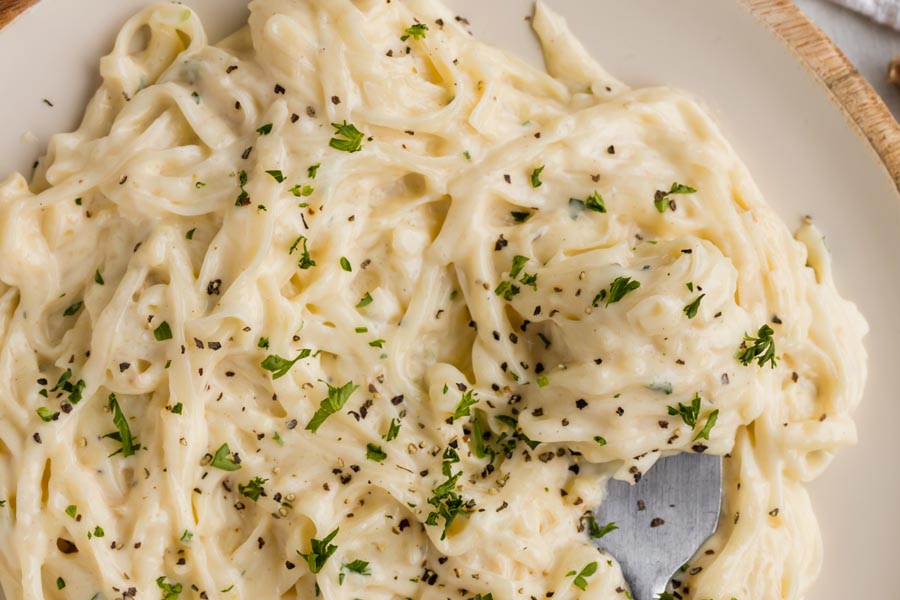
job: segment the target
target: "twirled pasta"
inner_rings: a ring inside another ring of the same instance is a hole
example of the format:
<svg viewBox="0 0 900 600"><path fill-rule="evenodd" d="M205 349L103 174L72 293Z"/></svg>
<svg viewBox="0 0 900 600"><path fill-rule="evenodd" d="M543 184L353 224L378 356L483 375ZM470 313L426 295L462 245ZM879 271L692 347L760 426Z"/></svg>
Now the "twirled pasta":
<svg viewBox="0 0 900 600"><path fill-rule="evenodd" d="M595 64L557 16L538 3L533 24L544 45L549 76L468 36L464 22L435 0L253 0L249 25L218 45L209 45L196 15L175 3L150 6L128 21L101 67L103 80L77 132L55 136L30 185L16 174L0 185L0 494L0 583L6 598L314 598L576 598L621 599L624 581L616 561L596 548L584 527L610 476L632 478L666 453L692 451L728 454L723 522L679 585L684 598L801 599L820 566L820 542L803 483L822 471L833 451L856 437L851 415L865 380L864 319L835 292L822 239L808 223L795 240L764 201L732 149L693 99L669 88L629 89ZM738 361L739 352L764 324L771 328L778 361ZM695 425L668 411L700 397ZM598 568L580 587L569 573L593 562Z"/></svg>

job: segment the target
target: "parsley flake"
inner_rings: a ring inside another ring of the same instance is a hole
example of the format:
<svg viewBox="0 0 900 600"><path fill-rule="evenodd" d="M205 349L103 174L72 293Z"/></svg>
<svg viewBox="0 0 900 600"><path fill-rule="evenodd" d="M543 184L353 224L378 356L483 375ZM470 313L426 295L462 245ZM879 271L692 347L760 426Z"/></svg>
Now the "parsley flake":
<svg viewBox="0 0 900 600"><path fill-rule="evenodd" d="M387 457L387 455L380 446L370 443L367 446L367 450L366 455L367 459L380 463L384 461Z"/></svg>
<svg viewBox="0 0 900 600"><path fill-rule="evenodd" d="M427 24L417 23L406 28L404 34L400 38L401 41L407 41L411 37L416 40L424 39L428 30Z"/></svg>
<svg viewBox="0 0 900 600"><path fill-rule="evenodd" d="M766 361L770 363L771 368L775 369L778 358L775 354L775 347L773 335L775 331L765 323L758 331L755 338L745 333L744 340L734 356L746 367L756 359L759 367L765 366Z"/></svg>
<svg viewBox="0 0 900 600"><path fill-rule="evenodd" d="M364 576L369 576L372 574L367 561L357 559L349 563L342 564L340 569L339 578L339 585L342 585L346 574L352 573Z"/></svg>
<svg viewBox="0 0 900 600"><path fill-rule="evenodd" d="M700 304L702 300L705 296L705 294L701 294L701 295L689 304L684 307L683 312L687 315L688 319L693 319L697 314Z"/></svg>
<svg viewBox="0 0 900 600"><path fill-rule="evenodd" d="M169 340L173 338L173 334L169 325L165 320L154 330L154 336L157 341L162 341Z"/></svg>
<svg viewBox="0 0 900 600"><path fill-rule="evenodd" d="M277 183L281 183L285 180L285 176L283 175L282 171L278 170L266 170L265 172L271 176Z"/></svg>
<svg viewBox="0 0 900 600"><path fill-rule="evenodd" d="M118 431L103 435L104 438L111 439L120 443L122 447L108 456L114 456L121 453L125 457L133 455L141 446L136 443L136 438L131 434L128 422L119 404L115 395L111 393L108 399L108 405L109 409L113 414L113 422Z"/></svg>
<svg viewBox="0 0 900 600"><path fill-rule="evenodd" d="M531 176L531 184L533 188L539 188L542 184L542 180L541 182L540 176L543 171L545 167L544 165L536 168L532 171Z"/></svg>
<svg viewBox="0 0 900 600"><path fill-rule="evenodd" d="M354 124L348 124L345 119L342 124L332 123L332 127L335 129L335 134L328 143L330 147L343 152L353 153L362 149L362 144L365 134L357 129Z"/></svg>
<svg viewBox="0 0 900 600"><path fill-rule="evenodd" d="M390 423L388 431L383 437L385 441L389 442L393 440L398 436L400 428L401 422L398 418L393 418Z"/></svg>
<svg viewBox="0 0 900 600"><path fill-rule="evenodd" d="M311 548L309 553L302 553L298 551L296 553L305 559L311 573L315 574L319 573L324 566L329 557L331 557L337 549L337 546L330 543L339 532L339 528L336 528L323 539L319 540L314 538L310 539L310 546Z"/></svg>
<svg viewBox="0 0 900 600"><path fill-rule="evenodd" d="M59 419L59 412L55 412L50 409L42 406L36 409L36 414L40 417L42 421L47 422L53 421Z"/></svg>
<svg viewBox="0 0 900 600"><path fill-rule="evenodd" d="M669 406L667 407L669 416L680 416L686 425L692 429L696 426L697 420L699 416L701 403L701 398L699 394L695 394L690 405L685 405L679 402L677 407Z"/></svg>
<svg viewBox="0 0 900 600"><path fill-rule="evenodd" d="M453 413L453 419L457 420L465 416L471 416L470 407L478 403L478 399L474 398L471 389L463 394Z"/></svg>
<svg viewBox="0 0 900 600"><path fill-rule="evenodd" d="M674 203L670 200L669 196L679 194L687 194L696 193L697 190L689 186L674 182L673 183L668 192L661 190L656 190L654 197L654 206L658 212L663 213L670 208L674 211Z"/></svg>
<svg viewBox="0 0 900 600"><path fill-rule="evenodd" d="M596 573L598 565L597 562L591 562L584 567L580 572L571 571L566 574L566 577L574 576L573 584L583 591L586 590L587 584L587 578Z"/></svg>
<svg viewBox="0 0 900 600"><path fill-rule="evenodd" d="M278 379L286 375L289 371L298 361L308 357L312 354L312 350L304 348L300 352L297 357L292 360L286 359L277 355L268 355L261 364L262 368L273 373L272 380Z"/></svg>
<svg viewBox="0 0 900 600"><path fill-rule="evenodd" d="M300 269L306 270L312 267L316 266L316 261L311 258L307 245L308 241L306 237L301 235L295 241L289 249L289 255L293 253L298 247L302 245L301 256L298 262L298 265Z"/></svg>
<svg viewBox="0 0 900 600"><path fill-rule="evenodd" d="M319 408L314 414L305 429L315 433L328 417L337 412L343 407L351 395L359 387L349 382L338 388L326 383L327 389L327 394L326 398L322 400Z"/></svg>
<svg viewBox="0 0 900 600"><path fill-rule="evenodd" d="M162 591L162 600L178 600L179 596L183 589L183 585L180 583L169 583L164 576L161 576L156 579L156 584Z"/></svg>
<svg viewBox="0 0 900 600"><path fill-rule="evenodd" d="M613 531L619 529L615 522L610 522L600 527L592 514L586 517L589 534L592 539L599 539L612 532Z"/></svg>
<svg viewBox="0 0 900 600"><path fill-rule="evenodd" d="M717 421L719 410L715 409L716 410L711 411L707 419L706 423L699 433L694 437L694 442L701 439L710 440L709 436L712 429L715 425Z"/></svg>
<svg viewBox="0 0 900 600"><path fill-rule="evenodd" d="M273 124L269 123L263 125L256 130L259 135L267 135L271 133L272 129L272 125Z"/></svg>
<svg viewBox="0 0 900 600"><path fill-rule="evenodd" d="M230 458L231 452L228 443L223 443L216 451L210 464L212 467L229 472L241 469L241 465Z"/></svg>
<svg viewBox="0 0 900 600"><path fill-rule="evenodd" d="M257 501L261 495L266 495L263 486L268 480L257 476L250 480L246 485L242 484L237 485L239 492L244 496L249 498L255 502Z"/></svg>

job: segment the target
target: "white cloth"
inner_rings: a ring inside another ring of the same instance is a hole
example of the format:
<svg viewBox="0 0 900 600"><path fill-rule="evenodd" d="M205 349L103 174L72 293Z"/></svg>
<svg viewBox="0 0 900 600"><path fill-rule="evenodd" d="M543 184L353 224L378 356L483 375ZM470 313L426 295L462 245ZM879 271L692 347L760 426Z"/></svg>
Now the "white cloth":
<svg viewBox="0 0 900 600"><path fill-rule="evenodd" d="M879 22L883 23L896 29L900 30L900 0L832 0L832 1L864 14Z"/></svg>

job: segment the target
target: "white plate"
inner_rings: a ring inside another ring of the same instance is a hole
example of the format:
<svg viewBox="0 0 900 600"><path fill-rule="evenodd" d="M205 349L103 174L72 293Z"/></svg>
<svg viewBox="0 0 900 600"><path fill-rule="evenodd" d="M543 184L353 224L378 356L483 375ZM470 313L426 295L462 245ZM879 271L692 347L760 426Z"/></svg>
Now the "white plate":
<svg viewBox="0 0 900 600"><path fill-rule="evenodd" d="M800 215L811 214L827 235L840 291L858 303L873 329L866 342L870 355L870 377L864 404L857 414L861 444L840 453L829 472L811 486L826 545L824 572L808 600L845 600L849 598L887 598L896 587L894 575L900 529L900 482L896 460L900 457L900 402L897 398L900 346L900 198L885 169L814 77L736 0L549 0L550 5L568 17L573 31L613 74L634 85L667 84L691 90L707 102L770 202L789 224L798 224ZM42 153L50 133L73 129L97 80L97 64L124 19L148 0L44 0L0 33L0 82L0 176L15 168L29 174L33 160ZM540 62L537 46L523 17L530 12L530 0L450 0L450 4L470 20L476 35ZM206 22L211 39L218 39L246 14L246 0L188 0ZM38 136L36 142L22 143L26 130Z"/></svg>

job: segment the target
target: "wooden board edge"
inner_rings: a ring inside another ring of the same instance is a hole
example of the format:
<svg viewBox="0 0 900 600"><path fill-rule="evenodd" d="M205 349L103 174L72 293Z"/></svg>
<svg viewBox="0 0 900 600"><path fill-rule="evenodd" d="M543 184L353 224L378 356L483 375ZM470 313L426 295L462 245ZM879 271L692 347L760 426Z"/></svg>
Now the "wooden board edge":
<svg viewBox="0 0 900 600"><path fill-rule="evenodd" d="M18 16L28 8L39 1L37 0L6 0L1 2L0 3L0 28L1 28L10 23Z"/></svg>
<svg viewBox="0 0 900 600"><path fill-rule="evenodd" d="M745 0L749 10L777 36L787 44L803 62L822 82L881 159L896 186L900 191L900 126L882 99L836 45L813 23L802 13L792 0Z"/></svg>

